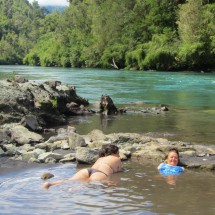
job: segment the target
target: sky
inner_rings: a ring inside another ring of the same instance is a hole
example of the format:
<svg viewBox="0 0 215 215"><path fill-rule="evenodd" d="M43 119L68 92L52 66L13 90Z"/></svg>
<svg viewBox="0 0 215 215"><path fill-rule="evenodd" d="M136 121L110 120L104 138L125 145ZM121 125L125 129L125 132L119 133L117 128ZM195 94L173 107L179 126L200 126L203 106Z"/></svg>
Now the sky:
<svg viewBox="0 0 215 215"><path fill-rule="evenodd" d="M54 5L57 6L55 5L62 6L68 6L69 4L67 0L36 0L40 6L49 5ZM31 3L35 0L27 0Z"/></svg>

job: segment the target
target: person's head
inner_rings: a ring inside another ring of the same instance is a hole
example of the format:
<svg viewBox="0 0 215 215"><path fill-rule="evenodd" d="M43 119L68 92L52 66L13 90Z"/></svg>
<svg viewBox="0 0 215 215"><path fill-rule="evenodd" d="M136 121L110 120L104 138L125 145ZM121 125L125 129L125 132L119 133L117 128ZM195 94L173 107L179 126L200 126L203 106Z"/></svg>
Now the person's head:
<svg viewBox="0 0 215 215"><path fill-rule="evenodd" d="M108 144L109 145L104 145L100 151L99 153L99 157L104 157L110 155L114 155L119 153L119 149L118 147L114 145Z"/></svg>
<svg viewBox="0 0 215 215"><path fill-rule="evenodd" d="M179 152L178 149L174 148L171 148L169 151L167 156L166 157L166 161L169 165L176 166L179 164L180 160L179 156Z"/></svg>

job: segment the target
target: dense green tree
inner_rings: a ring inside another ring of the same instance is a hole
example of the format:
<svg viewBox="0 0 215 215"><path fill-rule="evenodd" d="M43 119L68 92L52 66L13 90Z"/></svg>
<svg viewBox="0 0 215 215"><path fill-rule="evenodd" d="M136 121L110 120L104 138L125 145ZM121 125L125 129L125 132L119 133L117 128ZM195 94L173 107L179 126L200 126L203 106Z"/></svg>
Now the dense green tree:
<svg viewBox="0 0 215 215"><path fill-rule="evenodd" d="M214 63L214 56L211 51L211 41L213 41L213 36L215 32L213 28L209 28L208 22L213 25L214 21L214 14L209 14L209 9L213 8L209 5L207 7L202 4L202 0L190 0L185 4L180 6L179 13L178 30L180 38L181 43L179 47L179 51L177 56L179 63L179 67L182 67L192 69L198 68L199 69L206 69L207 67L211 67Z"/></svg>
<svg viewBox="0 0 215 215"><path fill-rule="evenodd" d="M22 64L22 60L23 58L35 44L40 34L39 32L40 20L45 17L45 8L40 8L37 2L35 2L31 5L28 1L24 0L0 0L0 17L1 15L0 24L0 47L1 47L0 51L1 55L0 60L1 64L16 64L14 63ZM11 53L11 49L13 49L12 54Z"/></svg>
<svg viewBox="0 0 215 215"><path fill-rule="evenodd" d="M128 0L69 0L70 6L62 10L56 10L51 14L44 8L39 6L37 0L31 4L26 0L0 0L0 64L8 64L23 63L29 65L75 67L90 67L139 69L143 70L150 69L154 70L207 69L212 69L215 65L215 0L136 0L132 1Z"/></svg>

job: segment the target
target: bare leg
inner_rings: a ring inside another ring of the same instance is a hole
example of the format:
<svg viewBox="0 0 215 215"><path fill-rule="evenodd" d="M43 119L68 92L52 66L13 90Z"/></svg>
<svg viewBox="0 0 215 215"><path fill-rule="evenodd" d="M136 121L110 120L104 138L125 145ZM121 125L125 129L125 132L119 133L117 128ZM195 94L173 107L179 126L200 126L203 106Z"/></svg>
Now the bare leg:
<svg viewBox="0 0 215 215"><path fill-rule="evenodd" d="M75 175L70 178L66 180L60 180L52 182L45 182L43 186L43 188L48 189L49 189L50 186L60 184L66 181L71 180L83 180L85 181L89 179L88 169L87 171L87 169L83 169L83 170L78 171Z"/></svg>
<svg viewBox="0 0 215 215"><path fill-rule="evenodd" d="M59 181L50 182L46 182L44 183L43 188L48 189L49 189L50 186L60 184L64 182L66 180L57 180Z"/></svg>
<svg viewBox="0 0 215 215"><path fill-rule="evenodd" d="M85 181L89 180L89 174L87 169L83 169L83 170L78 171L75 175L68 179L69 180L81 180Z"/></svg>

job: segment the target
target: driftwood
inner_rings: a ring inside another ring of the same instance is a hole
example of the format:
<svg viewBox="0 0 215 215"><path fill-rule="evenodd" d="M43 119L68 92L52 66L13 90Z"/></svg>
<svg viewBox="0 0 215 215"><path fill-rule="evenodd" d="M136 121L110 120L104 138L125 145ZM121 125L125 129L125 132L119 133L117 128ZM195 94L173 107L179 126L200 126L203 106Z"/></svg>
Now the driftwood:
<svg viewBox="0 0 215 215"><path fill-rule="evenodd" d="M100 107L100 113L106 115L117 114L118 112L118 111L111 98L107 95L103 95L101 96Z"/></svg>
<svg viewBox="0 0 215 215"><path fill-rule="evenodd" d="M116 64L114 58L112 58L112 59L113 64L110 65L114 67L114 68L118 70L119 68Z"/></svg>

